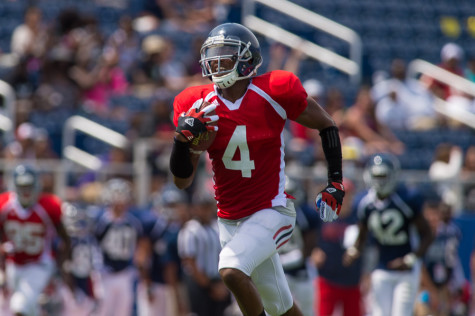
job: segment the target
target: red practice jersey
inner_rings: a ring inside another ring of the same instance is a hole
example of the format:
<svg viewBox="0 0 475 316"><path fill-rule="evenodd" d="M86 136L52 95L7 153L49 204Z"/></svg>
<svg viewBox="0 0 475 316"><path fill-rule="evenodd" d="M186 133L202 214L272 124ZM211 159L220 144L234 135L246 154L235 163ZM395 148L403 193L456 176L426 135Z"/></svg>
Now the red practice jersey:
<svg viewBox="0 0 475 316"><path fill-rule="evenodd" d="M7 259L19 264L24 264L52 258L52 243L56 233L56 227L61 220L61 201L57 196L50 194L44 194L40 196L37 203L26 211L19 203L14 192L7 192L0 194L0 226L2 234L2 242L10 245L12 249L7 249Z"/></svg>
<svg viewBox="0 0 475 316"><path fill-rule="evenodd" d="M307 106L307 95L299 79L292 73L285 71L273 71L253 78L244 96L240 99L233 103L219 96L214 84L205 85L187 88L176 97L174 103L174 122L176 126L179 114L188 110L196 100L201 98L219 105L216 109L216 113L219 117L217 136L208 151L213 166L215 195L218 202L218 216L227 219L239 219L250 215L262 209L286 205L286 196L284 192L285 179L284 170L284 142L283 131L287 119L295 120Z"/></svg>

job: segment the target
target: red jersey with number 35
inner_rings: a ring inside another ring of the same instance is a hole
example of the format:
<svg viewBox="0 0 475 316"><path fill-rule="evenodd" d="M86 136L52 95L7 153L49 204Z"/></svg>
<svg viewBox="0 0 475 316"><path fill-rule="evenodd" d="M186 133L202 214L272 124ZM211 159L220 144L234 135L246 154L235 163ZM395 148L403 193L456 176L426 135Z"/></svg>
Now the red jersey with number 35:
<svg viewBox="0 0 475 316"><path fill-rule="evenodd" d="M56 232L55 228L61 220L61 202L59 198L51 194L44 194L40 196L37 203L33 206L26 210L19 203L14 192L7 192L0 194L0 225L2 233L2 242L8 245L5 247L7 260L10 260L18 264L23 264L40 261L52 258L52 243Z"/></svg>
<svg viewBox="0 0 475 316"><path fill-rule="evenodd" d="M216 109L216 113L219 117L217 135L213 143L208 149L209 156L212 161L215 185L215 192L218 203L218 216L227 219L239 219L250 215L262 209L286 205L284 164L284 140L283 131L287 119L295 120L307 106L307 95L299 79L292 73L285 71L273 71L253 78L242 98L233 103L221 97L213 84L187 88L176 97L174 103L174 122L176 126L179 114L188 110L196 100L202 98L210 102L215 102L219 105Z"/></svg>

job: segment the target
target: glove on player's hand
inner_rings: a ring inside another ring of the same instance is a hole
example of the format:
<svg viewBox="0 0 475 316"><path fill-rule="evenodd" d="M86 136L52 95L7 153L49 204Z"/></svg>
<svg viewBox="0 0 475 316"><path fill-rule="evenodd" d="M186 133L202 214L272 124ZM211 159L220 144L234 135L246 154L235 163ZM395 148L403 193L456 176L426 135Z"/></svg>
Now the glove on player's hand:
<svg viewBox="0 0 475 316"><path fill-rule="evenodd" d="M316 206L319 211L321 219L325 222L331 222L337 219L340 212L343 200L345 193L344 187L341 183L337 182L332 182L327 185L327 187L317 195L316 202Z"/></svg>
<svg viewBox="0 0 475 316"><path fill-rule="evenodd" d="M185 113L183 112L178 119L178 125L176 131L181 134L190 142L195 138L208 131L217 131L217 126L210 126L209 124L216 122L219 118L217 115L207 116L205 115L215 110L218 104L211 104L200 110L198 109L202 102L202 99L200 99ZM194 105L199 104L196 106Z"/></svg>

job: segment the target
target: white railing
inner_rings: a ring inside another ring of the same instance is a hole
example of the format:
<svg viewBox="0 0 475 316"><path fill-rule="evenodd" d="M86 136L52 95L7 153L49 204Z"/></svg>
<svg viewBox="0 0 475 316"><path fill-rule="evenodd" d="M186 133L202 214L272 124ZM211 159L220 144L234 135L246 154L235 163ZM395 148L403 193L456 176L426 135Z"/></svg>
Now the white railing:
<svg viewBox="0 0 475 316"><path fill-rule="evenodd" d="M454 74L442 68L423 60L417 59L408 64L407 71L407 77L412 78L416 77L421 74L422 74L435 79L456 89L471 96L475 97L475 83L460 76ZM434 109L438 112L446 116L456 120L470 127L475 129L475 114L463 108L455 108L440 98L436 98L436 102L434 104Z"/></svg>
<svg viewBox="0 0 475 316"><path fill-rule="evenodd" d="M86 118L79 116L72 116L66 120L63 128L62 145L62 151L63 159L61 165L64 170L62 179L61 177L59 190L63 190L66 188L67 174L66 170L70 168L72 162L85 168L96 172L104 168L103 162L95 156L75 146L77 132L79 131L88 135L116 148L127 149L130 144L129 140L124 135ZM60 191L60 196L64 196L64 192Z"/></svg>
<svg viewBox="0 0 475 316"><path fill-rule="evenodd" d="M15 114L16 110L15 109L15 99L16 101L15 93L13 89L7 82L0 80L0 93L4 98L4 102L5 110L3 114L0 113L0 129L4 131L4 138L6 142L12 141L14 138L14 130Z"/></svg>
<svg viewBox="0 0 475 316"><path fill-rule="evenodd" d="M357 84L361 83L362 43L360 36L356 32L349 28L325 17L286 0L244 0L242 8L242 23L252 30L292 48L299 48L302 52L308 56L337 69L347 74L351 77L353 83ZM278 11L307 24L314 28L327 33L348 43L350 48L349 53L349 58L344 57L330 50L304 39L273 24L272 21L269 22L255 16L255 6L257 2Z"/></svg>

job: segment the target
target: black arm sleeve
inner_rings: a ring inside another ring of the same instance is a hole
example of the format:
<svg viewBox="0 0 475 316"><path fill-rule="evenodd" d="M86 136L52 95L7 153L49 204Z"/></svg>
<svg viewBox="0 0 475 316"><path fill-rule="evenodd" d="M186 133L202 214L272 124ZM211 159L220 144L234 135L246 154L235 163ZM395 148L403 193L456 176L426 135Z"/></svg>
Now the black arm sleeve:
<svg viewBox="0 0 475 316"><path fill-rule="evenodd" d="M190 177L193 173L193 165L191 161L190 153L189 148L189 143L181 142L176 140L175 137L170 160L170 169L173 175L179 178L186 178Z"/></svg>
<svg viewBox="0 0 475 316"><path fill-rule="evenodd" d="M342 174L342 153L341 144L339 136L339 129L335 126L330 126L320 131L320 135L322 140L322 146L324 153L328 166L328 180L333 181L342 182L343 175Z"/></svg>

